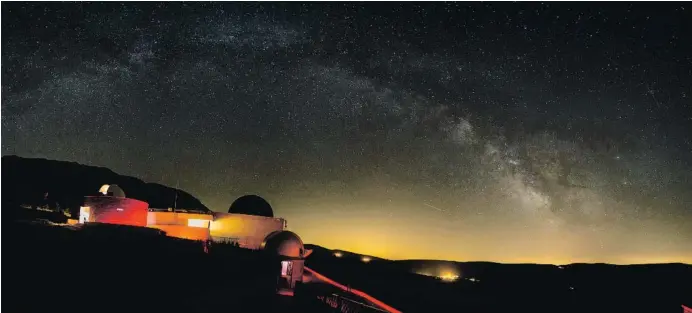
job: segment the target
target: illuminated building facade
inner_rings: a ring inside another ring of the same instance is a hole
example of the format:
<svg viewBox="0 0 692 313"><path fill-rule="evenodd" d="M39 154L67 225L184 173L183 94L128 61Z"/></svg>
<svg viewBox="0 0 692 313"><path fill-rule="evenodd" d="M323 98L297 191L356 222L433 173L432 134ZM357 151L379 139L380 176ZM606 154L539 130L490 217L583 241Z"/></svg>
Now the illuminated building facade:
<svg viewBox="0 0 692 313"><path fill-rule="evenodd" d="M200 241L233 242L243 248L265 251L276 263L272 275L276 275L276 293L285 296L293 296L298 283L305 280L304 272L309 272L318 281L332 285L351 295L357 296L387 312L398 313L401 312L360 291L342 285L304 266L305 259L312 251L306 250L300 237L296 234L286 230L287 223L285 219L274 217L272 207L261 197L251 195L238 198L230 207L227 213L214 213L186 210L148 208L148 202L126 198L125 193L117 185L104 185L97 196L86 196L77 223L101 223L144 227L135 229L160 236L160 231L171 237ZM366 263L371 261L370 257L364 256L360 259ZM334 255L341 258L344 253L337 251ZM350 305L342 303L342 310ZM127 229L127 234L131 233L133 229Z"/></svg>
<svg viewBox="0 0 692 313"><path fill-rule="evenodd" d="M273 210L267 201L258 196L252 195L247 195L239 198L232 203L227 213L214 213L214 219L210 226L210 234L213 241L218 242L232 242L236 243L241 247L249 249L260 249L263 242L271 233L282 231L286 229L286 220L274 217Z"/></svg>
<svg viewBox="0 0 692 313"><path fill-rule="evenodd" d="M80 210L79 223L94 222L155 228L164 231L168 236L193 240L237 243L241 247L249 249L260 249L262 244L269 235L286 229L286 220L273 217L273 211L271 207L264 199L253 195L241 197L234 202L229 209L229 213L211 213L185 210L148 208L148 203L138 200L126 198L124 191L116 185L103 185L99 191L99 195L85 197L84 205Z"/></svg>
<svg viewBox="0 0 692 313"><path fill-rule="evenodd" d="M155 228L165 231L168 236L192 240L196 240L205 241L210 239L210 225L213 219L213 215L209 214L201 213L179 212L166 209L149 209L146 227Z"/></svg>
<svg viewBox="0 0 692 313"><path fill-rule="evenodd" d="M79 220L80 223L92 222L124 225L145 227L147 226L148 206L147 202L134 199L126 198L124 192L116 185L104 185L100 190L98 196L89 196L85 197L84 204L80 209Z"/></svg>
<svg viewBox="0 0 692 313"><path fill-rule="evenodd" d="M260 249L265 238L274 232L285 230L286 224L285 219L244 214L224 213L215 213L214 218L210 226L210 233L211 237L214 242L232 242L236 243L241 247L249 249Z"/></svg>
<svg viewBox="0 0 692 313"><path fill-rule="evenodd" d="M148 208L148 203L138 200L126 198L123 190L114 185L104 185L99 191L99 195L85 197L84 205L80 210L79 223L102 223L146 227L162 230L167 236L199 241L232 242L243 248L266 251L279 258L281 264L277 288L277 294L292 296L297 282L303 279L303 260L306 255L302 240L296 234L286 230L287 223L285 219L274 217L272 208L265 200L257 196L246 196L238 198L231 206L228 213L213 213L185 210Z"/></svg>

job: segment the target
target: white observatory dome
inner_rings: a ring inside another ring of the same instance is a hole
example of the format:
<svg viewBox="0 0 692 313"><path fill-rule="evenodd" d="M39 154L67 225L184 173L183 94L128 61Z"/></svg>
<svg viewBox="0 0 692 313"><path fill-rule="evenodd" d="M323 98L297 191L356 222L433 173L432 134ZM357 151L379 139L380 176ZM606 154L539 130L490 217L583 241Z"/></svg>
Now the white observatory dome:
<svg viewBox="0 0 692 313"><path fill-rule="evenodd" d="M304 246L302 241L298 235L289 231L275 231L267 236L261 246L263 250L278 255L296 258L302 258L304 255Z"/></svg>
<svg viewBox="0 0 692 313"><path fill-rule="evenodd" d="M114 197L125 198L125 194L123 190L118 186L114 184L113 185L105 184L99 189L99 193L100 193L105 196L110 196Z"/></svg>

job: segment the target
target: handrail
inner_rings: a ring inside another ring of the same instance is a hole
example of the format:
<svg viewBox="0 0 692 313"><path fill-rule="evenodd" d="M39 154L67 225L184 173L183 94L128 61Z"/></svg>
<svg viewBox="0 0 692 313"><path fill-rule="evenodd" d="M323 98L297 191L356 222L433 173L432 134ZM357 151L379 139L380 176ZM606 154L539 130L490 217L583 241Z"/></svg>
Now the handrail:
<svg viewBox="0 0 692 313"><path fill-rule="evenodd" d="M363 307L369 308L380 312L388 312L380 308L375 307L371 305L366 304L352 299L342 296L338 294L331 294L334 296L342 299L349 302L357 304Z"/></svg>
<svg viewBox="0 0 692 313"><path fill-rule="evenodd" d="M350 293L363 298L377 306L382 309L390 313L402 313L402 312L369 295L362 291L345 286L305 266L304 269L314 275L319 279L323 281L348 293Z"/></svg>

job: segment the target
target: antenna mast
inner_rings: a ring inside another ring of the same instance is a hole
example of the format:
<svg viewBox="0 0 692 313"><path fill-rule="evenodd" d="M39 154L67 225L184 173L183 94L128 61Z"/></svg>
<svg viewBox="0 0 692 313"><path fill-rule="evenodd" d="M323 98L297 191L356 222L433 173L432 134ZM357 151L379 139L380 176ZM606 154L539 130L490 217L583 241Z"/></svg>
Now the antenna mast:
<svg viewBox="0 0 692 313"><path fill-rule="evenodd" d="M179 180L178 178L176 181L175 193L174 206L174 212L177 208L178 191Z"/></svg>

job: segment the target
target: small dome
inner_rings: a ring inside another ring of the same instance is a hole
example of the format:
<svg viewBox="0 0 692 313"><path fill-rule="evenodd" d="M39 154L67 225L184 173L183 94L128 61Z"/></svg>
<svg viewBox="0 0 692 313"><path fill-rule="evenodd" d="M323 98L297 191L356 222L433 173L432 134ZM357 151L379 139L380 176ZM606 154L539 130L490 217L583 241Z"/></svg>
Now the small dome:
<svg viewBox="0 0 692 313"><path fill-rule="evenodd" d="M268 202L262 198L258 196L254 195L246 195L239 198L233 202L228 211L228 213L237 214L242 214L259 216L270 217L274 217L272 208Z"/></svg>
<svg viewBox="0 0 692 313"><path fill-rule="evenodd" d="M262 244L262 249L268 252L287 257L302 258L304 254L304 249L303 242L297 234L289 231L275 231L268 235L264 240Z"/></svg>
<svg viewBox="0 0 692 313"><path fill-rule="evenodd" d="M125 198L125 194L123 190L118 186L114 184L113 185L105 184L99 189L99 193L103 194L101 195L116 197Z"/></svg>

